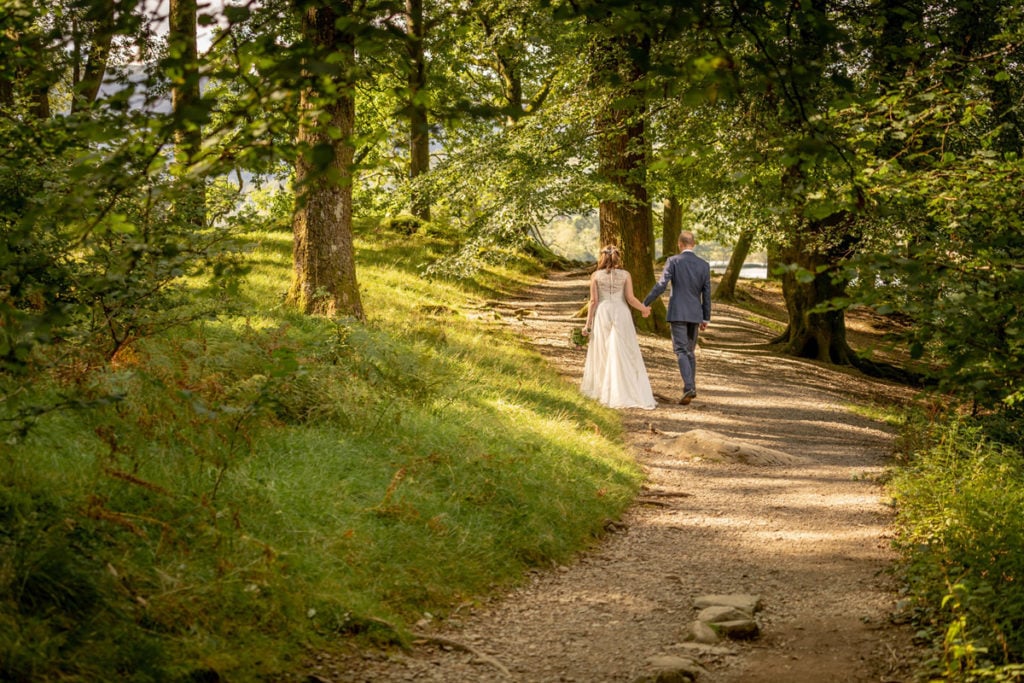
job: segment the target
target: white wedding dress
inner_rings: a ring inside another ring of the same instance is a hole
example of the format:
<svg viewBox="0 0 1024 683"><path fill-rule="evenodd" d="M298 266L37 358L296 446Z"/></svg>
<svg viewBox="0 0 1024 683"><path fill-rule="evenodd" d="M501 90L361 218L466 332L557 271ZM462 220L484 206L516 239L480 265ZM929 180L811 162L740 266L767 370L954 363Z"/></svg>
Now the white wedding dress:
<svg viewBox="0 0 1024 683"><path fill-rule="evenodd" d="M588 342L588 347L581 387L582 393L612 408L633 408L654 409L656 405L640 349L631 313L624 294L624 286L627 276L626 270L598 270L595 275L598 291L598 301Z"/></svg>

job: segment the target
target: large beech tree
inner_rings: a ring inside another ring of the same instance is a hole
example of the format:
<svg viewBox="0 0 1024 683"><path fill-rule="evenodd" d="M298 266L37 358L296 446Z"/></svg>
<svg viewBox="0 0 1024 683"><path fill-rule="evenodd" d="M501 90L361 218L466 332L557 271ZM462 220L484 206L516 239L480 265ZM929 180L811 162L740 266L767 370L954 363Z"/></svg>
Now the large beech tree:
<svg viewBox="0 0 1024 683"><path fill-rule="evenodd" d="M783 204L788 205L789 218L779 250L780 259L788 266L782 280L789 320L786 330L776 340L788 354L847 365L853 356L847 343L843 310L823 307L826 303L845 294L845 283L835 270L851 254L856 242L853 220L844 206L842 180L833 180L828 168L833 156L827 142L828 132L815 129L817 113L827 106L830 98L842 92L841 80L843 69L835 63L838 34L826 0L813 0L795 12L779 4L766 4L763 12L751 17L739 15L736 22L746 31L770 66L764 76L779 86L764 96L776 104L781 132L788 137L787 152L783 159L779 190ZM812 195L829 197L827 201L813 202Z"/></svg>
<svg viewBox="0 0 1024 683"><path fill-rule="evenodd" d="M592 82L598 95L594 122L598 161L598 176L605 186L599 205L600 236L603 244L616 244L622 249L622 266L631 273L635 292L641 296L654 285L652 212L647 188L646 96L644 82L650 57L650 37L627 34L597 37L592 47ZM663 314L637 321L642 327L657 328L662 324Z"/></svg>

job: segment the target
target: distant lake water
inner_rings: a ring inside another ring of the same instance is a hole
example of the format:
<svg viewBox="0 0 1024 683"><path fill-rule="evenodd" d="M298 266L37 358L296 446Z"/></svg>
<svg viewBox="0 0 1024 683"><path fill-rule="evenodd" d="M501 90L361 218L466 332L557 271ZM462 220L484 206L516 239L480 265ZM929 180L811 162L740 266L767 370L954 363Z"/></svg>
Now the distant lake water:
<svg viewBox="0 0 1024 683"><path fill-rule="evenodd" d="M745 263L742 267L739 277L747 279L767 279L767 268L766 264L760 263ZM714 273L721 274L725 272L727 266L727 262L711 262L711 268Z"/></svg>

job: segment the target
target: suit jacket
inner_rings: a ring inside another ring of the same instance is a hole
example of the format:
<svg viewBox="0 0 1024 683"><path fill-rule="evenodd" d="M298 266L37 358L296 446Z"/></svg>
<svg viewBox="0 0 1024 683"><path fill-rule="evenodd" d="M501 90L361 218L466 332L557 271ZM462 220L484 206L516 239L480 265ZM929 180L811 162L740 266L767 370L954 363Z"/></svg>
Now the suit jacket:
<svg viewBox="0 0 1024 683"><path fill-rule="evenodd" d="M668 258L659 280L643 301L644 305L648 305L662 294L670 282L672 286L666 319L670 322L686 322L697 323L710 321L711 313L711 292L710 265L692 251L688 250Z"/></svg>

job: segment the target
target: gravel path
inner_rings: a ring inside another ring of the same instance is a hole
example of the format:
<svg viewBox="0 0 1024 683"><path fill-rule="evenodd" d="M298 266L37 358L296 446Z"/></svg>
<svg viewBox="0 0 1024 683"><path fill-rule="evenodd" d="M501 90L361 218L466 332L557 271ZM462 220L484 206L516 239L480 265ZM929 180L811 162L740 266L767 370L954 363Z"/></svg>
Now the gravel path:
<svg viewBox="0 0 1024 683"><path fill-rule="evenodd" d="M907 682L913 654L908 629L892 622L897 585L886 570L894 559L889 544L891 514L880 485L893 435L884 425L850 412L849 405L907 400L908 390L822 365L774 355L763 346L771 334L739 309L718 305L698 347L698 399L686 407L663 401L655 411L623 410L629 441L647 475L644 494L600 545L567 566L532 575L524 587L436 625L423 625L431 637L409 653L368 654L341 675L342 681L411 681L632 682L651 674L650 656L679 655L696 659L704 669L697 679L703 683ZM585 274L565 274L546 279L521 300L500 302L498 308L560 372L578 383L585 354L570 347L567 333L581 322L572 317L588 297ZM695 617L694 598L708 593L748 593L761 597L760 637L751 641L730 641L711 647L682 642L682 633ZM693 459L655 449L671 435L699 428L805 459L799 464L758 466ZM655 394L677 399L682 388L669 340L642 335L641 344Z"/></svg>

